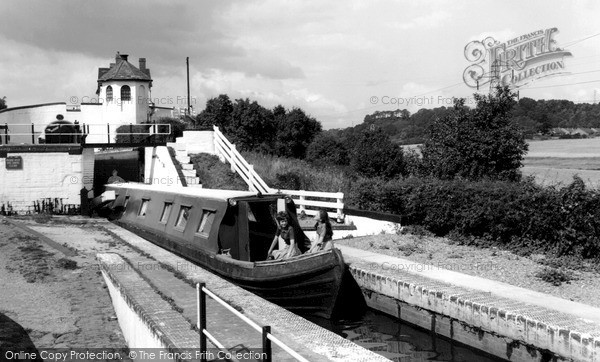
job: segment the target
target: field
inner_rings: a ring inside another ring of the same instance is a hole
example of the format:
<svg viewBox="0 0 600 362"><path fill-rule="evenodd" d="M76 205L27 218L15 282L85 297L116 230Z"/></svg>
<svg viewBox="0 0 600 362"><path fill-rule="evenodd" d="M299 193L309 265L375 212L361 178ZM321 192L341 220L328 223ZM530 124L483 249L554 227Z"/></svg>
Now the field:
<svg viewBox="0 0 600 362"><path fill-rule="evenodd" d="M552 140L540 141L529 141L529 151L524 160L523 175L533 175L537 181L545 185L560 184L567 184L571 182L574 175L581 177L588 186L598 188L600 187L600 138L593 138L589 139Z"/></svg>
<svg viewBox="0 0 600 362"><path fill-rule="evenodd" d="M591 187L600 188L600 138L591 138L589 139L569 139L559 140L529 141L529 151L526 155L524 161L524 166L522 170L525 176L534 176L537 182L546 185L569 184L572 180L574 175L581 177L586 184ZM404 150L412 149L419 152L419 145L404 145Z"/></svg>

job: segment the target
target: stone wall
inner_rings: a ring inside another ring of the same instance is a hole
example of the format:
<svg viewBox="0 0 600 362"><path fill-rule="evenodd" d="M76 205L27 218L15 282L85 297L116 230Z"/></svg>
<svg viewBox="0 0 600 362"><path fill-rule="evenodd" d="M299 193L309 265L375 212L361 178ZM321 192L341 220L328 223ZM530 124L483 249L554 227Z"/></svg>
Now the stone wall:
<svg viewBox="0 0 600 362"><path fill-rule="evenodd" d="M22 214L29 212L33 213L38 208L52 203L52 207L56 212L65 205L80 206L80 191L84 185L90 190L93 182L94 156L93 149L81 149L77 147L52 147L39 145L26 147L10 147L10 151L0 151L0 208L4 207L5 212L10 211ZM7 157L10 159L21 158L21 167L17 169L7 169Z"/></svg>

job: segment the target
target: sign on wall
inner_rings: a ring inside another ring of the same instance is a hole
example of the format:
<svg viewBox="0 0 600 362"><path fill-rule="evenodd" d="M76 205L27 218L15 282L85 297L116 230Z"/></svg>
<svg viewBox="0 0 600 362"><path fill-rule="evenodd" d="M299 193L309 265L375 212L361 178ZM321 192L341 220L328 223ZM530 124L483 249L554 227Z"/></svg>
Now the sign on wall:
<svg viewBox="0 0 600 362"><path fill-rule="evenodd" d="M466 59L473 64L469 65L463 72L463 80L469 87L479 89L484 86L489 86L490 90L498 86L509 86L516 88L545 77L566 74L564 58L573 55L568 51L558 47L554 37L558 31L557 27L548 29L540 30L525 34L502 43L490 37L480 41L472 41L465 46L464 53Z"/></svg>
<svg viewBox="0 0 600 362"><path fill-rule="evenodd" d="M5 158L6 162L6 169L20 170L23 169L23 165L22 158L21 156L8 156Z"/></svg>

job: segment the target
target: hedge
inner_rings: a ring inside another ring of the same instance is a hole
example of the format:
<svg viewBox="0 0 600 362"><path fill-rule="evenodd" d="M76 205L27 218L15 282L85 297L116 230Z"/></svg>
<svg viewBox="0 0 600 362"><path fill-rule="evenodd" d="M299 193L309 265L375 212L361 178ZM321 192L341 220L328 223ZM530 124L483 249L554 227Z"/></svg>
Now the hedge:
<svg viewBox="0 0 600 362"><path fill-rule="evenodd" d="M422 226L439 236L448 236L461 242L484 247L497 246L514 250L523 254L540 253L555 256L574 256L579 258L600 260L600 191L587 189L580 178L576 177L570 185L550 187L537 185L530 179L520 182L483 181L473 182L462 180L445 181L429 178L410 178L388 181L366 179L356 182L346 192L347 202L351 205L363 209L393 213L403 216L404 223Z"/></svg>

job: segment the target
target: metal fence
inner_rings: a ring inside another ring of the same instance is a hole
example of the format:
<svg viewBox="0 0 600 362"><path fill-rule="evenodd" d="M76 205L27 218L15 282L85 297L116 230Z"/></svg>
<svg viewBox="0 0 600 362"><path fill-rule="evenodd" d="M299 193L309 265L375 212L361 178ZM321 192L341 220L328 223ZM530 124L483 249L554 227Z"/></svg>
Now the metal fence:
<svg viewBox="0 0 600 362"><path fill-rule="evenodd" d="M197 295L197 325L200 335L200 344L201 362L207 362L207 340L210 340L215 346L221 350L226 351L224 345L217 340L207 329L206 312L206 297L207 295L231 312L258 332L262 334L262 350L264 355L263 362L272 362L272 350L271 341L284 350L297 360L304 362L308 362L308 360L299 354L277 338L272 334L270 326L261 326L238 311L218 296L205 287L205 283L196 283Z"/></svg>

